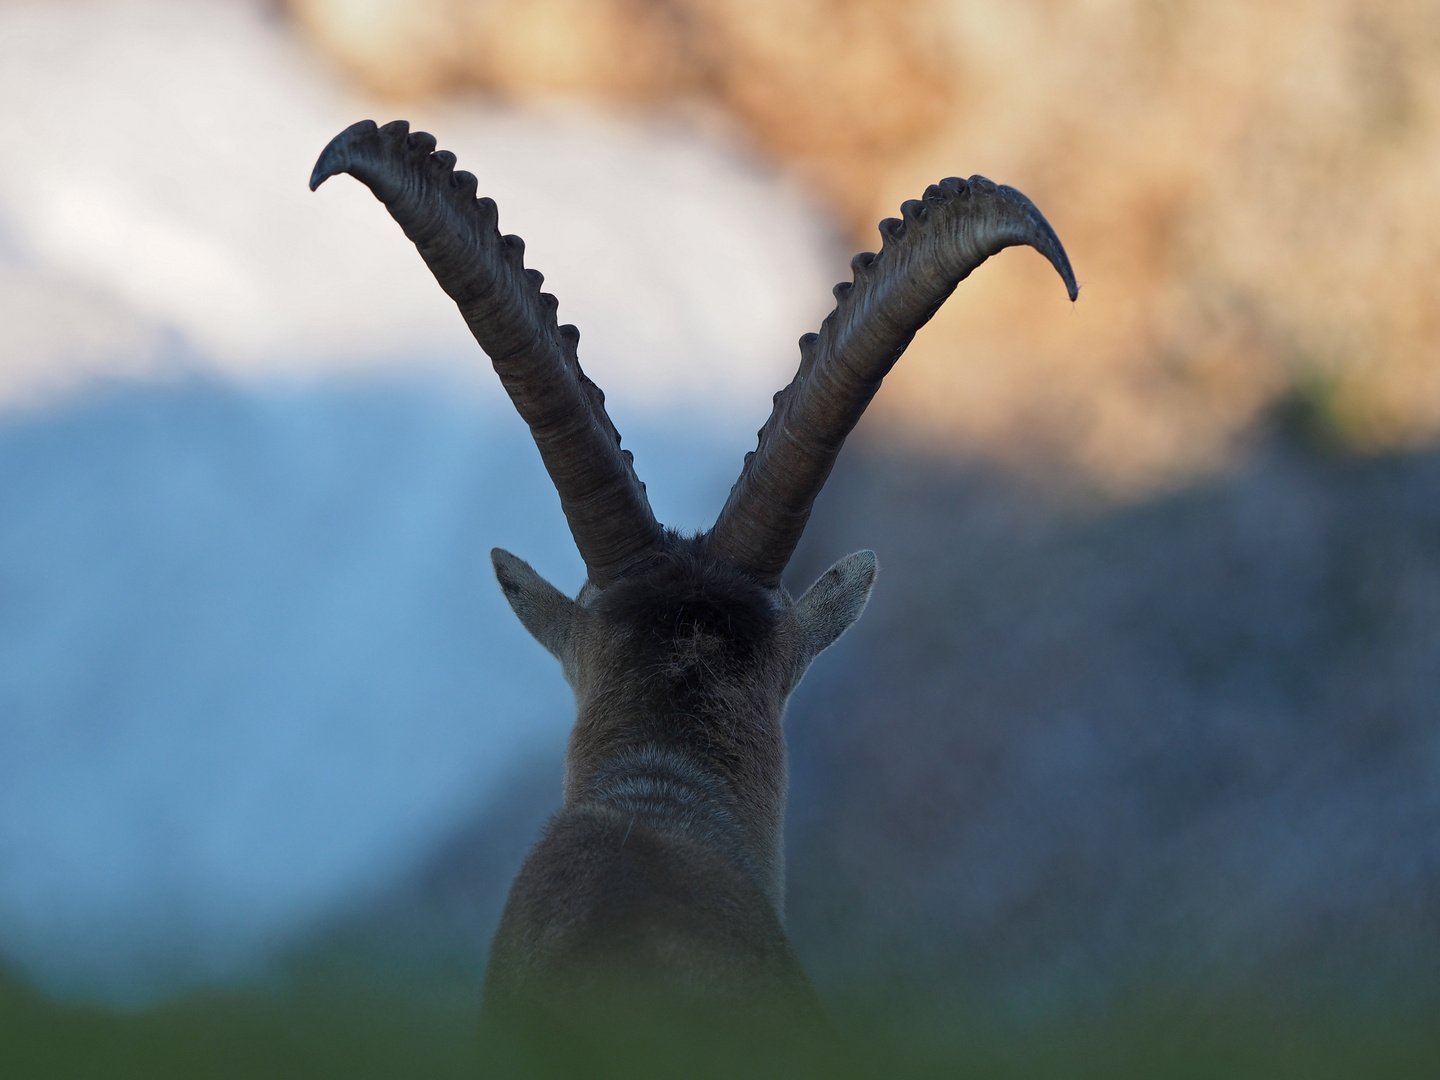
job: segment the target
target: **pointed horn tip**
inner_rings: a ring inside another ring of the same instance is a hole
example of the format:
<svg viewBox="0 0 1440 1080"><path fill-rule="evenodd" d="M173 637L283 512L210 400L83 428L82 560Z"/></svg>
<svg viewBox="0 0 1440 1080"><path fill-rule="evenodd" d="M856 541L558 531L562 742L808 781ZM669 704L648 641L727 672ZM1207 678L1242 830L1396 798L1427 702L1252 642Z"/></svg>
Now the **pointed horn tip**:
<svg viewBox="0 0 1440 1080"><path fill-rule="evenodd" d="M309 187L312 192L317 190L319 186L331 177L345 171L341 148L337 146L340 136L336 137L324 149L314 165L309 181Z"/></svg>
<svg viewBox="0 0 1440 1080"><path fill-rule="evenodd" d="M1058 238L1047 226L1049 243L1044 248L1039 248L1061 277L1067 290L1069 300L1073 303L1078 300L1079 287L1067 255Z"/></svg>
<svg viewBox="0 0 1440 1080"><path fill-rule="evenodd" d="M325 147L320 154L314 167L309 182L310 190L314 191L329 178L342 172L348 171L351 146L358 137L372 134L379 129L375 122L367 119L351 125L335 136Z"/></svg>
<svg viewBox="0 0 1440 1080"><path fill-rule="evenodd" d="M1066 252L1058 236L1043 214L1030 198L1015 188L1003 185L996 185L982 177L976 176L971 178L971 183L983 181L1008 200L1019 205L1030 218L1035 234L1028 238L1028 243L1048 259L1066 286L1068 297L1072 303L1077 301L1079 288Z"/></svg>
<svg viewBox="0 0 1440 1080"><path fill-rule="evenodd" d="M1045 257L1062 279L1067 291L1069 300L1073 303L1078 300L1079 287L1067 255L1055 234L1048 229L1039 237L1029 240L1030 245Z"/></svg>
<svg viewBox="0 0 1440 1080"><path fill-rule="evenodd" d="M312 192L317 190L321 184L342 170L327 163L323 154L321 159L317 161L309 180L309 188Z"/></svg>

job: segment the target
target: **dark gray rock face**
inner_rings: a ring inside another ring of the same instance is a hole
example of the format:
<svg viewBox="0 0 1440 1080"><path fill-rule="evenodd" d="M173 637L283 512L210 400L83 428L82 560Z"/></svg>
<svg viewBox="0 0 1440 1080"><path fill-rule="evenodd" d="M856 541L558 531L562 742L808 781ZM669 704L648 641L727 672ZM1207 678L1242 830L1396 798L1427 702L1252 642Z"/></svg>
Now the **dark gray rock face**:
<svg viewBox="0 0 1440 1080"><path fill-rule="evenodd" d="M866 616L791 700L790 928L804 959L824 987L895 979L920 991L971 990L1006 1007L1123 993L1160 983L1200 995L1246 989L1285 995L1434 996L1440 951L1440 452L1366 459L1336 455L1285 432L1265 438L1230 475L1128 508L985 474L854 452L830 481L792 571L797 585L835 553L863 545L878 551L882 573Z"/></svg>

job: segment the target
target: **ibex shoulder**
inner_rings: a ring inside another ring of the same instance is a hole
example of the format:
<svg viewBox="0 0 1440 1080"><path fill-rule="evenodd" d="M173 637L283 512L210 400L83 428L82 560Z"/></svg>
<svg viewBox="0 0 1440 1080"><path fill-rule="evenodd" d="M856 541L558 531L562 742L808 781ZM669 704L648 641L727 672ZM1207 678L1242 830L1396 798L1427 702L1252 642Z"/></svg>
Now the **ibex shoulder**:
<svg viewBox="0 0 1440 1080"><path fill-rule="evenodd" d="M595 988L619 978L665 986L687 997L741 997L754 992L811 992L772 904L755 880L728 854L685 830L671 827L672 817L625 810L602 802L589 802L564 810L551 822L516 881L492 953L488 995L543 994L552 984Z"/></svg>

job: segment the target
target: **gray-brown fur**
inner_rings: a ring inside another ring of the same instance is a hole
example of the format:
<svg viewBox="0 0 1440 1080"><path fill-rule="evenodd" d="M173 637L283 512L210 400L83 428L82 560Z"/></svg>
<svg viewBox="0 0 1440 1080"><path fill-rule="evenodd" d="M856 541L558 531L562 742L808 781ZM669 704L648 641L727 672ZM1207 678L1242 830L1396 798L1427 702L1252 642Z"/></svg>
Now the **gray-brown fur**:
<svg viewBox="0 0 1440 1080"><path fill-rule="evenodd" d="M910 339L965 276L1002 247L1027 243L1050 259L1075 299L1075 280L1058 238L1028 198L981 178L943 181L882 226L883 250L854 260L855 282L836 286L837 307L818 334L803 338L801 371L783 392L711 533L688 538L660 528L595 388L578 368L574 327L556 327L554 298L539 292L540 275L523 267L521 241L498 235L494 203L473 197L475 182L426 136L399 122L380 128L367 121L343 131L321 155L311 185L346 170L370 186L399 222L462 312L534 435L588 569L586 586L572 600L507 551L492 552L498 580L521 622L560 662L578 705L567 757L563 807L542 835L514 884L492 950L484 1000L490 1034L528 1030L532 1050L584 1026L583 1015L616 1017L615 994L703 1029L737 1024L745 1031L807 1032L823 1026L816 997L784 933L785 702L810 663L860 616L874 581L876 558L867 550L840 560L796 601L779 581L840 446Z"/></svg>

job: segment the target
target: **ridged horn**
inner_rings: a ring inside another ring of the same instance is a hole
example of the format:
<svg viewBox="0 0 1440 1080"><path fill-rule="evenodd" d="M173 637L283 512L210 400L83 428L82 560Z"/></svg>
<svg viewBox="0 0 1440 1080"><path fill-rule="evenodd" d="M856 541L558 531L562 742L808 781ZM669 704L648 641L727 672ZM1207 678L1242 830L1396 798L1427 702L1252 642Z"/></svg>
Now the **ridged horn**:
<svg viewBox="0 0 1440 1080"><path fill-rule="evenodd" d="M363 120L337 135L320 155L309 182L312 191L334 174L348 173L369 187L404 230L445 292L454 300L475 338L490 359L514 405L530 428L592 582L602 588L646 558L656 548L662 532L620 437L604 409L604 393L582 373L577 357L578 329L556 324L557 299L540 291L543 275L523 266L524 243L519 237L499 235L496 204L489 198L476 198L477 180L471 173L455 170L455 155L435 149L436 139L397 120L382 127Z"/></svg>
<svg viewBox="0 0 1440 1080"><path fill-rule="evenodd" d="M1032 202L1019 191L974 175L968 181L950 177L902 206L903 219L887 219L878 226L884 242L878 255L863 252L852 260L855 281L835 286L837 305L817 334L807 334L800 340L802 359L794 380L775 397L774 407L708 538L710 551L777 587L844 441L859 420L883 380L913 338L964 278L989 257L1009 246L1030 245L1047 258L1063 279L1073 302L1079 292L1068 258L1055 232Z"/></svg>

